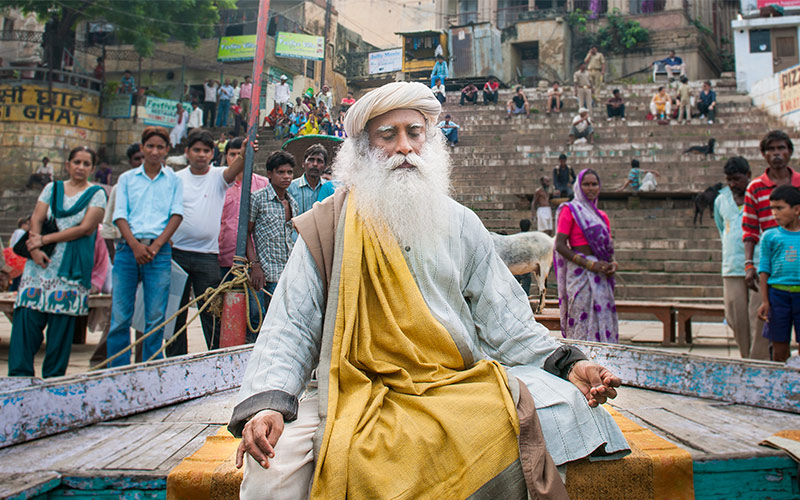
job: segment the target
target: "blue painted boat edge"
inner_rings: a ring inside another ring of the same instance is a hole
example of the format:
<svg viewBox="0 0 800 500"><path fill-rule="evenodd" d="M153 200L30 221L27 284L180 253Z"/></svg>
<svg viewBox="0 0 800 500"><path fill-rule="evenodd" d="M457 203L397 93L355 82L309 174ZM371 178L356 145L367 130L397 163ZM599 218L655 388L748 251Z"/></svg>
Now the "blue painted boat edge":
<svg viewBox="0 0 800 500"><path fill-rule="evenodd" d="M743 457L695 460L693 464L695 500L797 500L800 496L800 486L798 482L798 464L787 456L767 456L763 457Z"/></svg>
<svg viewBox="0 0 800 500"><path fill-rule="evenodd" d="M118 495L125 498L166 499L167 478L165 474L131 474L125 473L114 475L107 472L100 476L87 472L83 472L75 474L67 474L33 486L28 489L6 498L10 500L50 500L56 498L68 497L74 500L95 498L99 495L106 497Z"/></svg>
<svg viewBox="0 0 800 500"><path fill-rule="evenodd" d="M46 481L33 485L29 488L7 497L4 497L8 500L32 500L47 499L47 493L56 489L61 485L61 477L55 477Z"/></svg>

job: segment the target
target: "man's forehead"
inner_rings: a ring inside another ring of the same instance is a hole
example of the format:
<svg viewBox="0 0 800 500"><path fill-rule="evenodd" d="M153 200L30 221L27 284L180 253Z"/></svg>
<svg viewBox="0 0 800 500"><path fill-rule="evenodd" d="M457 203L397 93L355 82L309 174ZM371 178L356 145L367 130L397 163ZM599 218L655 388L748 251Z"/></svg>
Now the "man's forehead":
<svg viewBox="0 0 800 500"><path fill-rule="evenodd" d="M425 127L425 117L420 111L412 109L403 108L392 110L372 118L367 123L367 130L386 130L399 128L420 127Z"/></svg>

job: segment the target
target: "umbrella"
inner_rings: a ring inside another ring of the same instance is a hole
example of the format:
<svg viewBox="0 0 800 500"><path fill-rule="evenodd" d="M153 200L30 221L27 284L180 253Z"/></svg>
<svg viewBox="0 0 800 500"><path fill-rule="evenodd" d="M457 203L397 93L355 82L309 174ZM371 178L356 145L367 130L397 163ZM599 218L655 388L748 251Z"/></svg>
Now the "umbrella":
<svg viewBox="0 0 800 500"><path fill-rule="evenodd" d="M297 167L295 172L295 176L300 176L303 172L303 158L306 150L311 146L315 144L321 144L328 151L328 166L332 165L334 158L343 139L338 137L325 135L307 135L296 137L288 140L282 145L281 149L288 152L294 156L297 162Z"/></svg>

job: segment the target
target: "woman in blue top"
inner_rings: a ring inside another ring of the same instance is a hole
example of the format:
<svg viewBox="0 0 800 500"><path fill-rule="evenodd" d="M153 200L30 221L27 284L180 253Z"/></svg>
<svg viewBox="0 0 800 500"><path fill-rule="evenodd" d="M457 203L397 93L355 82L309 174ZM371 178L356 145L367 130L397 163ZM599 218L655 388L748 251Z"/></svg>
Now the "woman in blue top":
<svg viewBox="0 0 800 500"><path fill-rule="evenodd" d="M42 369L43 377L63 376L66 371L77 317L88 315L88 299L94 255L94 241L97 228L103 218L106 202L106 192L99 186L88 183L96 162L96 153L84 145L71 150L66 165L70 180L52 182L46 185L39 197L32 216L27 246L31 256L25 265L14 309L9 358L9 376L34 376L33 358L41 345L45 328L47 337L45 356ZM59 231L41 235L45 220L53 216Z"/></svg>

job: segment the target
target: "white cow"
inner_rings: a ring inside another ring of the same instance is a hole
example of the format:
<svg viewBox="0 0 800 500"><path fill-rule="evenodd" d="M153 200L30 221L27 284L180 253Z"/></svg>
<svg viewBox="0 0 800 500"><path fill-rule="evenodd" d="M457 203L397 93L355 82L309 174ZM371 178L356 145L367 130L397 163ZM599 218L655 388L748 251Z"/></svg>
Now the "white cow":
<svg viewBox="0 0 800 500"><path fill-rule="evenodd" d="M529 231L510 235L491 234L496 249L501 258L508 267L512 274L517 275L533 272L539 291L539 302L536 312L540 313L545 306L546 286L546 280L553 262L554 238L542 232Z"/></svg>

